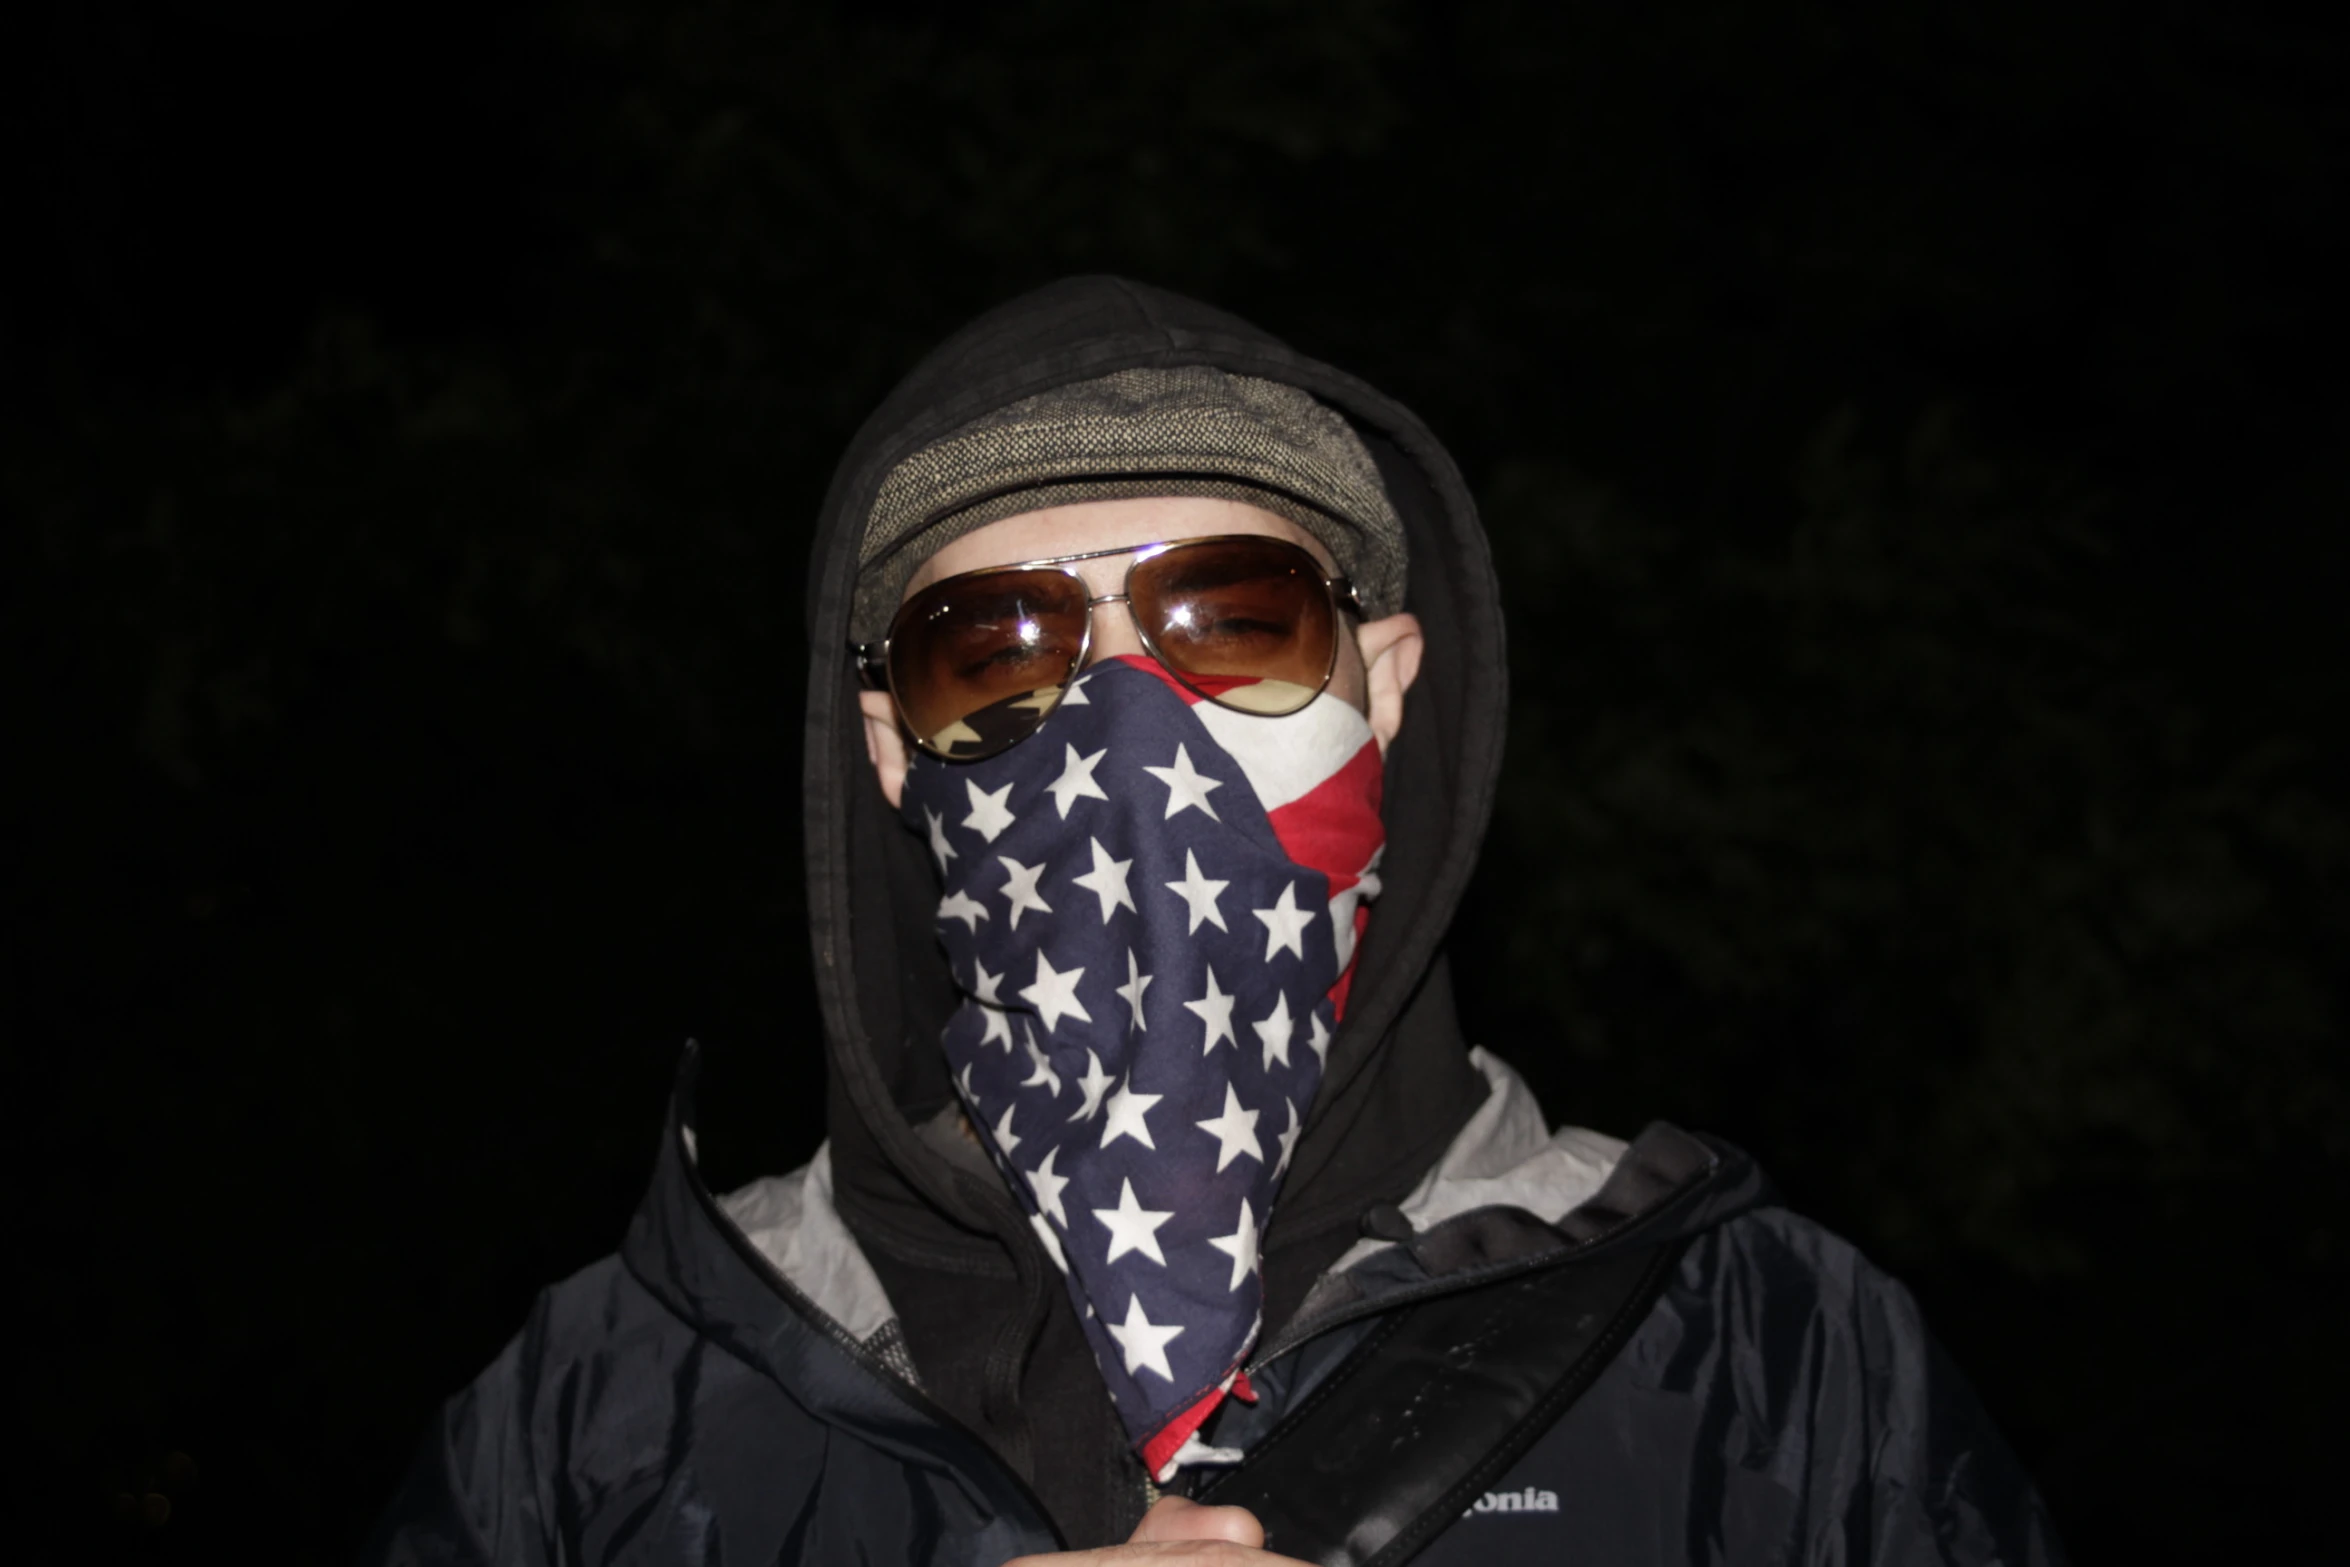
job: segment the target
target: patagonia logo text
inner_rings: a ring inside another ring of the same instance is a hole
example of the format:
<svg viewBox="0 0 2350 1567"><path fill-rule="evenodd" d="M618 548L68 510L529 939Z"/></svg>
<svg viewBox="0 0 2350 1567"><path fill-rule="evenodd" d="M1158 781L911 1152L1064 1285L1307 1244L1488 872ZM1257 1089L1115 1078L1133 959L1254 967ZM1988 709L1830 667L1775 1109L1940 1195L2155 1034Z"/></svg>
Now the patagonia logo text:
<svg viewBox="0 0 2350 1567"><path fill-rule="evenodd" d="M1522 1490L1484 1493L1462 1516L1466 1518L1489 1513L1556 1513L1560 1510L1557 1492L1528 1486Z"/></svg>

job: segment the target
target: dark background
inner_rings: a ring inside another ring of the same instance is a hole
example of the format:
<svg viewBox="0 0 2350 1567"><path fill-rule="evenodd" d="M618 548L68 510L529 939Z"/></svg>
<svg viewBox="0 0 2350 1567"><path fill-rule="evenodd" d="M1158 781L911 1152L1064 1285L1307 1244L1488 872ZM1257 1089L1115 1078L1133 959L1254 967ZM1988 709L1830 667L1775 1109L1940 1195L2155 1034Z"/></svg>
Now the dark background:
<svg viewBox="0 0 2350 1567"><path fill-rule="evenodd" d="M491 1357L540 1287L614 1246L643 1176L680 1041L707 1042L706 1146L722 1182L802 1160L821 1132L795 816L807 524L844 437L917 352L980 307L1064 271L1114 269L1214 298L1400 395L1451 443L1487 511L1513 612L1514 731L1494 844L1454 949L1472 1032L1532 1073L1553 1115L1625 1133L1659 1115L1728 1135L1915 1288L2087 1560L2275 1558L2336 1515L2343 1459L2350 713L2345 166L2350 34L2264 4L1495 3L810 4L613 0L538 8L49 0L6 23L5 666L7 936L0 955L13 1185L12 1558L331 1562L360 1539L436 1405Z"/></svg>

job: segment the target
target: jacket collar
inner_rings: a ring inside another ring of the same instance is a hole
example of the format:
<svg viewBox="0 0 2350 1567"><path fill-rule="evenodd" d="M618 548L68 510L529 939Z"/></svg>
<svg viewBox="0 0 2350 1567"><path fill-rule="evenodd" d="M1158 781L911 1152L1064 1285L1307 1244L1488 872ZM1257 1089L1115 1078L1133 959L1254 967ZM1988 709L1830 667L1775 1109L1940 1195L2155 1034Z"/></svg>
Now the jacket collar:
<svg viewBox="0 0 2350 1567"><path fill-rule="evenodd" d="M1486 1098L1425 1177L1399 1203L1378 1205L1363 1217L1361 1239L1317 1281L1293 1324L1266 1347L1265 1359L1342 1320L1410 1298L1471 1286L1512 1270L1680 1239L1776 1199L1766 1178L1743 1151L1659 1121L1630 1143L1576 1127L1550 1131L1524 1079L1499 1059L1479 1048L1469 1058L1489 1087ZM808 1166L719 1197L709 1191L696 1166L691 1102L699 1052L686 1047L652 1184L621 1249L624 1265L676 1315L784 1384L814 1412L898 1451L998 1476L1012 1490L1019 1484L920 1392L906 1365L888 1354L895 1321L879 1281L833 1203L828 1145Z"/></svg>
<svg viewBox="0 0 2350 1567"><path fill-rule="evenodd" d="M684 1323L778 1385L811 1413L907 1464L953 1474L982 1519L999 1520L1011 1556L1055 1539L1045 1511L1024 1485L984 1446L780 1271L721 1208L698 1171L692 1113L699 1048L689 1042L681 1060L650 1187L629 1227L619 1255L629 1273Z"/></svg>

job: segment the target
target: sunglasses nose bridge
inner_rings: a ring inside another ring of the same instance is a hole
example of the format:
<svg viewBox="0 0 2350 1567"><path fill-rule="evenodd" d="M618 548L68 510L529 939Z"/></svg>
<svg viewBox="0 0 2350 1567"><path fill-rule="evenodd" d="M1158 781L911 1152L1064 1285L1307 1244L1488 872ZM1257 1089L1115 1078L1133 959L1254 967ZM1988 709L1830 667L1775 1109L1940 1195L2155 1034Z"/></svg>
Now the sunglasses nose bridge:
<svg viewBox="0 0 2350 1567"><path fill-rule="evenodd" d="M1125 651L1150 651L1147 641L1140 634L1140 628L1134 619L1133 603L1129 593L1122 589L1116 592L1090 596L1086 599L1087 629L1082 661L1084 666L1089 666L1103 658ZM1113 612L1107 623L1096 620L1096 614L1111 606L1125 606L1126 613L1122 620ZM1074 679L1078 670L1072 670L1070 678Z"/></svg>

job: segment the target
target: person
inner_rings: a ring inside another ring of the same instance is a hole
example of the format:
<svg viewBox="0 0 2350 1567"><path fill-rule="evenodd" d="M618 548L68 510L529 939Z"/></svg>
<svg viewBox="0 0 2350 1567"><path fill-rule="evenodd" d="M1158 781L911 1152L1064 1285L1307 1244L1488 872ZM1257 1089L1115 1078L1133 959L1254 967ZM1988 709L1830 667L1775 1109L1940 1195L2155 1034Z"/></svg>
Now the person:
<svg viewBox="0 0 2350 1567"><path fill-rule="evenodd" d="M1894 1280L1781 1203L1743 1152L1659 1122L1629 1141L1548 1123L1520 1077L1460 1035L1443 944L1490 813L1507 706L1500 596L1468 491L1440 444L1397 402L1222 311L1122 279L1054 283L980 317L917 364L855 437L825 501L811 579L805 862L828 1063L828 1140L804 1169L716 1196L697 1174L690 1045L649 1190L618 1253L544 1293L518 1337L441 1415L369 1551L380 1563L984 1562L1078 1552L1114 1561L2055 1562L2061 1552L2037 1496Z"/></svg>

